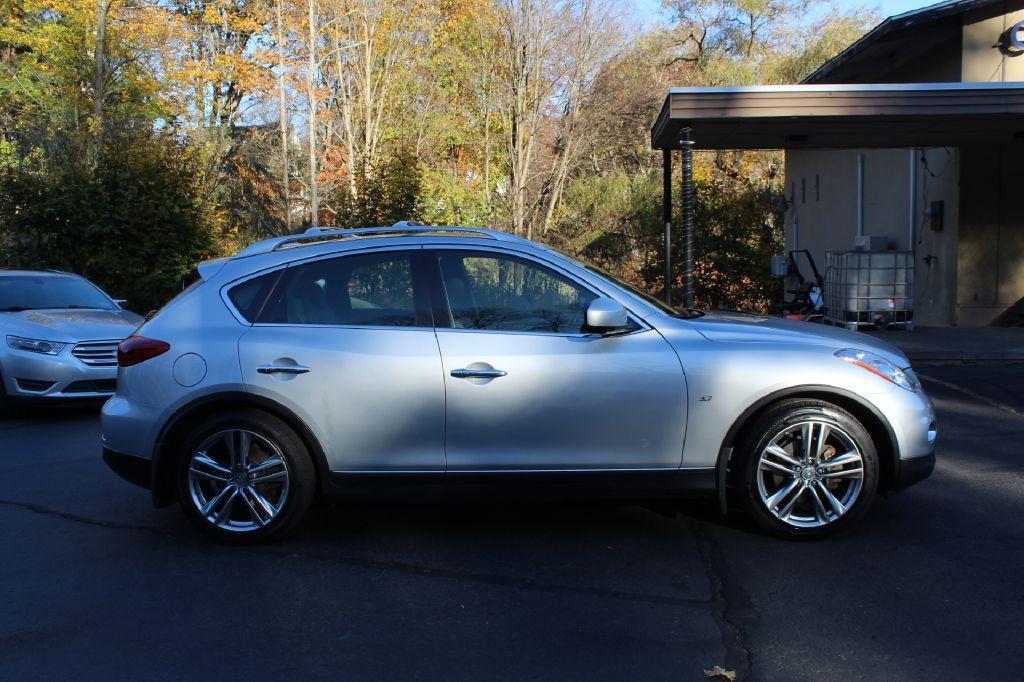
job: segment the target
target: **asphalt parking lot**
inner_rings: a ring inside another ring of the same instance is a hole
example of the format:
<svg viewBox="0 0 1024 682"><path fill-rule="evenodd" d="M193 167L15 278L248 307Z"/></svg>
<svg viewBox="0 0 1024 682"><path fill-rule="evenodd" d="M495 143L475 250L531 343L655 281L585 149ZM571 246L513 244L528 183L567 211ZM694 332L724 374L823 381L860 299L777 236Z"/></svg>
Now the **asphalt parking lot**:
<svg viewBox="0 0 1024 682"><path fill-rule="evenodd" d="M118 479L100 460L97 409L22 410L0 426L0 679L247 677L297 676L340 679L704 679L703 670L719 665L746 679L1015 679L1024 662L1024 365L921 366L919 370L940 412L941 443L936 474L914 488L876 503L862 524L837 539L808 543L784 542L759 535L738 518L720 518L706 505L689 503L676 514L637 507L563 506L342 507L318 510L296 535L281 544L245 549L217 546L197 535L175 508L153 509L147 492Z"/></svg>

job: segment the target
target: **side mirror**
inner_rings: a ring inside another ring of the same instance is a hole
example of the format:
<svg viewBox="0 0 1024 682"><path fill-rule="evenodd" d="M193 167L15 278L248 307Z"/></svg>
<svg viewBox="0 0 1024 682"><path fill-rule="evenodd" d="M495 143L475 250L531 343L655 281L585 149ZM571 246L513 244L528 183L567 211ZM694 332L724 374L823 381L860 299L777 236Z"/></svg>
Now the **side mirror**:
<svg viewBox="0 0 1024 682"><path fill-rule="evenodd" d="M613 299L601 297L594 300L587 309L586 316L586 326L599 333L607 333L621 330L627 327L627 312L623 305Z"/></svg>

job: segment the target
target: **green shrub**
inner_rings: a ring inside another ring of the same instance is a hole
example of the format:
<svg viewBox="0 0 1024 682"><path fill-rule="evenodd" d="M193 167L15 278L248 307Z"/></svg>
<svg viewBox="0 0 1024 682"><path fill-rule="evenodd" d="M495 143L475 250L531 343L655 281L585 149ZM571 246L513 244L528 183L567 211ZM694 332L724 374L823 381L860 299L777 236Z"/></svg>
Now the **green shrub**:
<svg viewBox="0 0 1024 682"><path fill-rule="evenodd" d="M9 164L0 170L0 258L7 267L37 268L46 267L70 271L86 276L117 298L127 298L129 308L143 313L162 304L180 288L183 276L198 262L232 247L234 234L226 229L217 208L208 202L204 180L180 142L154 133L112 141L105 147L94 167L83 164L65 165L52 171Z"/></svg>

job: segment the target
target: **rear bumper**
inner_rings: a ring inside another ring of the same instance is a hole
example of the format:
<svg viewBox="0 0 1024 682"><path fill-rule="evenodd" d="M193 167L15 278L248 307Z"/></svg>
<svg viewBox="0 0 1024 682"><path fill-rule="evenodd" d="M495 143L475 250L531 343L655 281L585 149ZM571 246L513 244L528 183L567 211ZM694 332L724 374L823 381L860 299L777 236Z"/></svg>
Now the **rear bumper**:
<svg viewBox="0 0 1024 682"><path fill-rule="evenodd" d="M890 489L899 491L929 477L933 471L936 463L936 456L933 452L926 455L907 459L897 459L897 466Z"/></svg>
<svg viewBox="0 0 1024 682"><path fill-rule="evenodd" d="M110 469L127 481L143 488L150 489L151 485L151 460L122 453L103 447L103 459Z"/></svg>

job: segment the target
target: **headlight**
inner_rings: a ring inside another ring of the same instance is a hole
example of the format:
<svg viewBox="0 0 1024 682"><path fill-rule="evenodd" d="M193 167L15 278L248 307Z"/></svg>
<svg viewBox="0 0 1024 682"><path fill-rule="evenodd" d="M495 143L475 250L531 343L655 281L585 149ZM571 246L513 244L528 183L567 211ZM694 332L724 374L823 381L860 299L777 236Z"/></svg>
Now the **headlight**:
<svg viewBox="0 0 1024 682"><path fill-rule="evenodd" d="M8 346L15 349L52 355L56 355L68 344L64 343L20 337L8 335L6 338Z"/></svg>
<svg viewBox="0 0 1024 682"><path fill-rule="evenodd" d="M875 354L866 351L851 349L843 349L836 352L835 356L840 359L849 362L873 373L901 387L911 391L917 391L919 387L918 379L910 369L903 370L887 360Z"/></svg>

